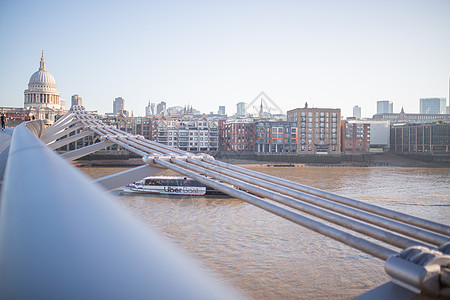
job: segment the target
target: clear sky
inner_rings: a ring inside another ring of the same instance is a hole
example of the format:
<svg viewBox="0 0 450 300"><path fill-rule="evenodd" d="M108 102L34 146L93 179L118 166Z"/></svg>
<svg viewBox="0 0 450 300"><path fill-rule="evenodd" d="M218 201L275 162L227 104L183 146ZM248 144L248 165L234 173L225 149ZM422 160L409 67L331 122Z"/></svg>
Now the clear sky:
<svg viewBox="0 0 450 300"><path fill-rule="evenodd" d="M225 105L228 115L236 113L236 102L251 102L262 90L284 110L300 107L307 101L310 107L341 108L343 116L351 116L353 105L362 106L362 116L372 116L376 111L376 100L390 100L394 102L394 112L399 112L402 106L410 113L418 112L420 97L446 97L448 104L450 69L450 0L324 1L248 1L244 0L232 1L36 1L2 0L0 4L0 106L23 107L23 93L32 74L39 69L40 51L44 50L47 69L55 77L58 89L69 108L71 95L78 94L83 98L85 108L103 113L112 111L112 101L121 95L125 100L125 108L137 115L144 115L144 108L148 102L166 101L168 106L189 105L204 112L217 111L219 105Z"/></svg>

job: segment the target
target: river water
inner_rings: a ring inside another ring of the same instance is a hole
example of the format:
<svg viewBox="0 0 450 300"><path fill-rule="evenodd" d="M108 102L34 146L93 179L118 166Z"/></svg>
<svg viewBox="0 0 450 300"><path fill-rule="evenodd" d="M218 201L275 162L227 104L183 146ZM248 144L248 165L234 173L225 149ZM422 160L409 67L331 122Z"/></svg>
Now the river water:
<svg viewBox="0 0 450 300"><path fill-rule="evenodd" d="M383 269L384 262L313 232L237 199L230 198L180 197L168 197L133 195L124 195L117 191L112 192L123 205L151 226L159 231L184 252L193 257L225 283L233 286L246 296L253 299L350 299L389 281ZM391 209L450 225L450 168L354 167L273 167L249 165L248 168ZM81 168L89 175L95 178L123 170L123 168Z"/></svg>

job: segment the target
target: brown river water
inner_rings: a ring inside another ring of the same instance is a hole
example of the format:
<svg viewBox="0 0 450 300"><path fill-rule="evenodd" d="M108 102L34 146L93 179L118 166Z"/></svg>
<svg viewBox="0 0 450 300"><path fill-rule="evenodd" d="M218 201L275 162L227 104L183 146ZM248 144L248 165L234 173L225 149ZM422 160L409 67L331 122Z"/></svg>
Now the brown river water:
<svg viewBox="0 0 450 300"><path fill-rule="evenodd" d="M223 282L234 287L244 295L252 299L349 299L368 291L388 281L389 277L385 274L383 261L323 236L237 199L228 198L187 197L140 195L127 195L114 190L113 195L128 209L139 218L165 235L170 242L196 260ZM450 168L355 167L273 167L249 165L250 169L287 179L380 206L450 225ZM81 168L86 174L96 178L121 171L125 168ZM173 174L166 171L162 174Z"/></svg>

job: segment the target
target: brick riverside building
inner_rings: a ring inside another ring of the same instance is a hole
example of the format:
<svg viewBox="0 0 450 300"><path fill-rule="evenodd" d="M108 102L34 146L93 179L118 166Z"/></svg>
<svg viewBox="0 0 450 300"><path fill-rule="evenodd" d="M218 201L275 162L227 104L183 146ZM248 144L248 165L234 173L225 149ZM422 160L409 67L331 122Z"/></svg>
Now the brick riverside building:
<svg viewBox="0 0 450 300"><path fill-rule="evenodd" d="M314 108L310 108L304 107L291 110L287 112L287 121L297 122L299 131L297 152L301 154L339 154L341 147L341 136L340 125L341 113L340 109Z"/></svg>
<svg viewBox="0 0 450 300"><path fill-rule="evenodd" d="M256 147L255 151L258 153L288 153L297 152L297 140L298 128L296 122L280 121L265 121L261 120L256 122Z"/></svg>
<svg viewBox="0 0 450 300"><path fill-rule="evenodd" d="M347 121L341 121L341 132L342 138L341 143L342 147L341 151L344 153L365 153L369 152L370 146L370 124L366 123Z"/></svg>
<svg viewBox="0 0 450 300"><path fill-rule="evenodd" d="M224 151L250 152L254 152L256 149L256 139L255 120L248 118L244 118L242 119L231 119L224 121L221 125L221 136L220 138L221 142L219 150Z"/></svg>

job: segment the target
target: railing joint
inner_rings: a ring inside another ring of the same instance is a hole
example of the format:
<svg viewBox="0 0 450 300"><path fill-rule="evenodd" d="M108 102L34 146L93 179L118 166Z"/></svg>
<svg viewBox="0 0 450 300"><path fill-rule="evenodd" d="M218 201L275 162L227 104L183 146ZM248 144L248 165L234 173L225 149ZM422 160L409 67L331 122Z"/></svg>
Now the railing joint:
<svg viewBox="0 0 450 300"><path fill-rule="evenodd" d="M450 256L437 249L432 249L422 246L413 246L407 248L400 253L390 256L385 263L385 272L392 277L392 281L414 292L432 296L446 297L450 297Z"/></svg>

